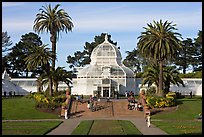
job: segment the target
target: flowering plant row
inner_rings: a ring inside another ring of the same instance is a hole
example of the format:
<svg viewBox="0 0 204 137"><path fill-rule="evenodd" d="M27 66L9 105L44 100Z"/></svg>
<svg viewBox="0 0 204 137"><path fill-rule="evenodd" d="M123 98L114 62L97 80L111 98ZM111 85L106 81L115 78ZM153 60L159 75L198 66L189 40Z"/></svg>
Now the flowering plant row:
<svg viewBox="0 0 204 137"><path fill-rule="evenodd" d="M46 96L42 93L37 93L38 92L34 93L33 92L30 96L29 94L29 98L31 98L35 99L36 103L36 107L52 108L53 109L62 105L63 102L65 102L66 98L64 95L60 95L52 97L48 97Z"/></svg>
<svg viewBox="0 0 204 137"><path fill-rule="evenodd" d="M148 96L146 100L147 107L148 106L155 108L158 108L171 107L176 105L176 99L174 97L170 96L166 97L167 98L163 97L151 96Z"/></svg>

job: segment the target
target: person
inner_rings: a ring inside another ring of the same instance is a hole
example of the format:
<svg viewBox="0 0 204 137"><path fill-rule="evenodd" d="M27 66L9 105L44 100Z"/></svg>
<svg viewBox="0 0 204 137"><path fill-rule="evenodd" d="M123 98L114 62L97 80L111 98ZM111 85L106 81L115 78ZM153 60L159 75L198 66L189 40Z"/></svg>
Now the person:
<svg viewBox="0 0 204 137"><path fill-rule="evenodd" d="M10 97L12 97L12 91L10 91L9 94Z"/></svg>
<svg viewBox="0 0 204 137"><path fill-rule="evenodd" d="M93 101L94 103L93 97L94 96L90 95L89 100L89 108L92 112L93 108Z"/></svg>
<svg viewBox="0 0 204 137"><path fill-rule="evenodd" d="M107 102L109 102L109 97L107 97Z"/></svg>
<svg viewBox="0 0 204 137"><path fill-rule="evenodd" d="M81 103L81 99L79 94L78 96L78 101L80 105Z"/></svg>
<svg viewBox="0 0 204 137"><path fill-rule="evenodd" d="M138 104L139 103L135 102L134 110L136 110L137 112L138 108Z"/></svg>
<svg viewBox="0 0 204 137"><path fill-rule="evenodd" d="M6 97L6 91L4 91L4 97Z"/></svg>
<svg viewBox="0 0 204 137"><path fill-rule="evenodd" d="M192 90L190 93L190 97L192 98Z"/></svg>
<svg viewBox="0 0 204 137"><path fill-rule="evenodd" d="M71 100L71 93L69 87L66 91L66 95L65 108L65 119L66 119L70 118L68 116L68 112L70 108Z"/></svg>
<svg viewBox="0 0 204 137"><path fill-rule="evenodd" d="M83 104L83 93L81 96L81 101Z"/></svg>
<svg viewBox="0 0 204 137"><path fill-rule="evenodd" d="M90 107L90 100L88 100L87 105L88 110Z"/></svg>
<svg viewBox="0 0 204 137"><path fill-rule="evenodd" d="M125 92L125 96L126 98L128 94L126 90Z"/></svg>
<svg viewBox="0 0 204 137"><path fill-rule="evenodd" d="M151 120L150 115L149 113L146 117L147 127L150 127L150 118Z"/></svg>
<svg viewBox="0 0 204 137"><path fill-rule="evenodd" d="M79 98L77 97L79 97L77 93L76 98L77 103L78 101Z"/></svg>
<svg viewBox="0 0 204 137"><path fill-rule="evenodd" d="M201 119L202 121L202 113L199 113L199 115L197 119Z"/></svg>
<svg viewBox="0 0 204 137"><path fill-rule="evenodd" d="M140 94L139 102L144 106L146 105L146 101L145 90L143 89Z"/></svg>
<svg viewBox="0 0 204 137"><path fill-rule="evenodd" d="M142 104L140 103L138 103L137 108L138 111L142 111L143 107L142 109Z"/></svg>

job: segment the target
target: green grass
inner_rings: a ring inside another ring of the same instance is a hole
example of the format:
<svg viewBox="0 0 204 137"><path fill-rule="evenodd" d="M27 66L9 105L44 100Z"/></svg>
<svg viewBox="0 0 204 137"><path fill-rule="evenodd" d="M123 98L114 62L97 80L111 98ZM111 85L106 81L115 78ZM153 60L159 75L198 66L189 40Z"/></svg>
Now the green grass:
<svg viewBox="0 0 204 137"><path fill-rule="evenodd" d="M88 135L90 129L93 123L93 120L83 120L85 121L81 121L80 123L74 130L71 134L72 135Z"/></svg>
<svg viewBox="0 0 204 137"><path fill-rule="evenodd" d="M54 121L50 122L3 122L2 125L2 135L44 135L50 131L50 130L55 128L56 127L60 124L61 124L61 121Z"/></svg>
<svg viewBox="0 0 204 137"><path fill-rule="evenodd" d="M89 135L125 135L125 133L124 133L122 128L118 122L117 120L94 120L94 122L91 129L90 130Z"/></svg>
<svg viewBox="0 0 204 137"><path fill-rule="evenodd" d="M32 99L27 98L23 97L17 97L13 98L2 98L2 120L16 120L35 119L58 119L58 117L57 115L41 112L35 109L35 101ZM42 121L40 122L3 122L2 125L2 134L5 135L41 135L45 134L60 124L62 123L59 121L50 121L48 122Z"/></svg>
<svg viewBox="0 0 204 137"><path fill-rule="evenodd" d="M198 116L198 114L202 112L202 99L191 99L185 98L183 99L179 99L180 103L178 109L172 112L164 113L159 113L155 115L152 115L152 123L166 132L171 135L187 135L202 134L202 123L201 121L197 121L196 119ZM155 120L164 120L162 121L153 121Z"/></svg>
<svg viewBox="0 0 204 137"><path fill-rule="evenodd" d="M41 112L35 109L35 101L32 99L27 98L23 97L16 97L14 98L2 99L2 119L5 120L10 120L27 119L54 119L58 118L58 115L51 114L47 113Z"/></svg>
<svg viewBox="0 0 204 137"><path fill-rule="evenodd" d="M126 134L127 135L142 135L142 134L135 126L132 122L125 120L118 120L118 121L123 128L123 130Z"/></svg>
<svg viewBox="0 0 204 137"><path fill-rule="evenodd" d="M163 130L170 135L201 135L202 133L202 122L198 122L194 121L196 122L188 121L171 121L173 122L167 121L158 121L157 123L153 122L153 124L157 126Z"/></svg>
<svg viewBox="0 0 204 137"><path fill-rule="evenodd" d="M72 135L141 135L140 131L129 121L123 120L90 120L87 120L83 121L77 126L72 133Z"/></svg>

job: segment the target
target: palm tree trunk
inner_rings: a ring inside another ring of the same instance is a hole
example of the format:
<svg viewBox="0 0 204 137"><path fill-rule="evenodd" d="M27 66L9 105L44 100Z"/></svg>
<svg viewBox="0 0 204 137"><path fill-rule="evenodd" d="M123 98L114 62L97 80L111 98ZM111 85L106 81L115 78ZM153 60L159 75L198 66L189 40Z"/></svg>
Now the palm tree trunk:
<svg viewBox="0 0 204 137"><path fill-rule="evenodd" d="M51 33L51 35L50 40L52 44L52 50L53 54L52 59L52 68L55 69L55 61L56 47L56 37L55 33Z"/></svg>
<svg viewBox="0 0 204 137"><path fill-rule="evenodd" d="M54 84L54 92L57 93L58 91L58 82L57 81L53 82Z"/></svg>
<svg viewBox="0 0 204 137"><path fill-rule="evenodd" d="M159 73L159 92L158 96L162 96L163 97L164 96L163 89L163 61L160 61L159 64L159 70L160 68Z"/></svg>
<svg viewBox="0 0 204 137"><path fill-rule="evenodd" d="M159 86L157 84L156 89L156 93L158 96L159 92Z"/></svg>
<svg viewBox="0 0 204 137"><path fill-rule="evenodd" d="M51 74L50 67L49 63L47 63L47 72L49 80L49 86L48 84L49 88L49 95L52 96L53 96L53 90L52 86L53 88L53 83Z"/></svg>
<svg viewBox="0 0 204 137"><path fill-rule="evenodd" d="M49 77L49 95L52 96L53 96L53 92L52 85L53 85L52 81L52 77L50 75Z"/></svg>

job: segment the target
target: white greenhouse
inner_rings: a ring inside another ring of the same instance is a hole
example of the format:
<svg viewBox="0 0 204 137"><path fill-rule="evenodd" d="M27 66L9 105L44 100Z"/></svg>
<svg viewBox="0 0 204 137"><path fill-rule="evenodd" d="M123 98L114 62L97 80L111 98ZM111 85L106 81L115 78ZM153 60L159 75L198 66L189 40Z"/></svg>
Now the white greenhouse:
<svg viewBox="0 0 204 137"><path fill-rule="evenodd" d="M108 41L107 33L105 36L105 41L94 48L91 55L91 60L90 64L82 68L78 69L78 71L77 78L73 79L73 85L72 94L94 95L96 95L100 97L113 97L117 94L125 94L126 91L135 93L136 88L135 85L135 79L133 71L125 66L122 62L122 57L119 48L112 44Z"/></svg>

